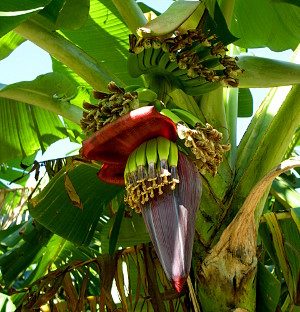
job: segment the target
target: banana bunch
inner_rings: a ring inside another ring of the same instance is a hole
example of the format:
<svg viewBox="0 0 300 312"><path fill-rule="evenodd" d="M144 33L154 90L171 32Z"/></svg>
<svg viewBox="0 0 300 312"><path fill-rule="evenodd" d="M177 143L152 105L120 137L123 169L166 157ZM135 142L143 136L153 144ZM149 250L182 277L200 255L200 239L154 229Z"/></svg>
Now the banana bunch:
<svg viewBox="0 0 300 312"><path fill-rule="evenodd" d="M143 74L154 74L166 76L175 85L189 95L197 96L213 90L219 87L220 85L225 86L237 87L239 82L237 75L243 72L235 62L239 59L220 55L228 51L221 42L216 42L216 35L203 34L201 29L188 30L187 33L178 35L167 39L156 37L138 38L134 35L130 35L129 43L130 49L129 48L128 68L129 72L132 77L138 77Z"/></svg>
<svg viewBox="0 0 300 312"><path fill-rule="evenodd" d="M177 145L164 137L159 136L143 143L131 153L128 159L124 173L124 177L127 195L125 197L124 202L137 212L139 213L143 205L155 196L162 195L164 188L168 187L172 190L175 190L177 182L179 184L179 179L177 167L178 161L178 152Z"/></svg>
<svg viewBox="0 0 300 312"><path fill-rule="evenodd" d="M107 93L96 91L93 94L94 98L99 100L98 104L93 104L83 101L83 107L86 111L83 112L83 117L81 120L81 128L88 133L95 132L105 126L105 125L114 121L118 118L126 114L130 111L150 104L156 101L157 97L156 93L149 89L138 87L140 86L131 86L124 88L118 87L114 82L110 82L107 87L111 93Z"/></svg>
<svg viewBox="0 0 300 312"><path fill-rule="evenodd" d="M223 160L223 153L230 150L230 144L224 145L220 143L223 137L222 133L213 128L210 124L206 123L205 126L199 119L189 112L179 109L163 109L160 113L168 117L176 124L177 128L178 137L183 143L184 148L188 154L193 154L194 162L199 172L204 175L208 171L213 177L216 176L218 167Z"/></svg>

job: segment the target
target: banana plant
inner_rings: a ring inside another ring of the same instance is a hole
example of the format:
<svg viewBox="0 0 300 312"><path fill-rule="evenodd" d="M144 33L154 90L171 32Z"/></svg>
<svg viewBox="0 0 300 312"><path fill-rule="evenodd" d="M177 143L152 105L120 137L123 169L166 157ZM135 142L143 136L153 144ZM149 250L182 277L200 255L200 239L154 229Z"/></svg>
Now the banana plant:
<svg viewBox="0 0 300 312"><path fill-rule="evenodd" d="M300 66L296 62L299 51L300 9L297 1L176 1L162 14L143 4L132 0L22 1L14 0L0 5L0 57L4 58L27 39L51 54L53 72L39 76L35 80L0 86L1 149L0 153L1 179L20 184L20 189L10 190L0 181L1 234L0 254L1 282L1 308L15 306L17 311L40 309L60 309L64 311L112 311L120 308L125 311L145 310L164 311L182 310L211 311L298 311L300 305L299 292L299 263L300 199L297 191L299 158L295 157L299 143L300 105ZM77 155L62 160L40 163L33 161L38 150L46 151L49 145L65 137L82 145ZM236 142L236 117L248 115L253 106L249 88L271 87L269 94L258 109L240 143ZM240 54L242 50L255 47L268 47L275 51L294 49L294 62L286 62ZM26 177L34 171L38 185L32 191L25 187ZM50 180L41 187L40 170L44 166Z"/></svg>

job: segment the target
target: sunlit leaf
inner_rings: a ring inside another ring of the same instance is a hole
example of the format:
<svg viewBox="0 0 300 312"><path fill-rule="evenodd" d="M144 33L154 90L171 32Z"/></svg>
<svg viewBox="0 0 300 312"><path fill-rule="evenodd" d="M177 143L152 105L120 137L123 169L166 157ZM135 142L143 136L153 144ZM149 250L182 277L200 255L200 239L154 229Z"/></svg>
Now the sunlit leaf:
<svg viewBox="0 0 300 312"><path fill-rule="evenodd" d="M72 204L65 189L65 169L61 170L50 182L43 191L31 200L29 204L30 212L33 217L51 231L79 245L87 245L91 240L95 230L96 225L105 205L121 191L122 187L105 183L98 179L97 174L99 166L81 163L67 173L81 201L83 209L82 210Z"/></svg>
<svg viewBox="0 0 300 312"><path fill-rule="evenodd" d="M231 26L231 30L236 37L241 38L234 43L240 47L249 48L255 48L268 47L274 51L281 51L289 49L295 49L299 43L300 21L300 8L286 3L277 3L267 0L255 0L251 1L245 0L240 0L235 2L233 16Z"/></svg>
<svg viewBox="0 0 300 312"><path fill-rule="evenodd" d="M129 46L128 39L130 32L112 2L107 0L101 1L91 0L91 6L89 18L85 24L81 29L74 31L63 31L63 34L70 40L79 46L90 55L96 59L117 84L122 85L131 85L136 84L143 85L142 80L130 78L127 69L127 62ZM53 58L53 70L56 72L61 72L68 75L80 85L88 86L85 81L69 69Z"/></svg>
<svg viewBox="0 0 300 312"><path fill-rule="evenodd" d="M46 17L53 25L53 29L70 29L74 30L78 29L83 26L86 21L88 17L89 10L89 6L90 0L60 0L56 1L52 1L44 10L39 13Z"/></svg>
<svg viewBox="0 0 300 312"><path fill-rule="evenodd" d="M22 43L26 40L14 32L8 32L8 33L1 37L0 40L0 60L5 58L16 48Z"/></svg>
<svg viewBox="0 0 300 312"><path fill-rule="evenodd" d="M3 98L0 98L0 139L2 146L0 150L0 163L12 159L19 157L24 158L31 155L40 149L46 149L51 144L58 140L67 136L66 132L58 116L52 113L38 107L27 105L21 102L16 101Z"/></svg>
<svg viewBox="0 0 300 312"><path fill-rule="evenodd" d="M2 1L0 4L0 37L4 35L21 23L44 8L47 4L51 2L51 0L26 0L22 1L14 0L8 1Z"/></svg>
<svg viewBox="0 0 300 312"><path fill-rule="evenodd" d="M250 91L251 90L247 88L243 89L239 88L238 93L238 117L251 117L253 113L253 100L252 95Z"/></svg>

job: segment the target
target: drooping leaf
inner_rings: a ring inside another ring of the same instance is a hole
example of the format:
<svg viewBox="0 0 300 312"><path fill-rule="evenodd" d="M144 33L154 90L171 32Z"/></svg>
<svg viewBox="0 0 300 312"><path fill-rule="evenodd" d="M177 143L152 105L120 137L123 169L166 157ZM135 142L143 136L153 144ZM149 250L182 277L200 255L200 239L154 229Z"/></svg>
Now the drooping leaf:
<svg viewBox="0 0 300 312"><path fill-rule="evenodd" d="M40 223L53 232L79 245L87 245L91 240L95 230L96 225L105 205L121 191L122 187L105 183L97 178L97 172L100 166L81 163L68 172L71 182L81 201L83 209L74 206L69 199L64 183L65 177L65 169L61 170L50 182L41 193L32 199L29 203L30 214Z"/></svg>
<svg viewBox="0 0 300 312"><path fill-rule="evenodd" d="M107 0L101 1L91 0L90 16L84 26L80 29L75 31L63 31L63 34L70 40L79 46L91 56L96 59L118 85L131 85L136 84L143 85L142 80L130 78L127 72L127 58L129 54L128 49L129 51L128 37L130 33L119 13L112 2ZM69 69L53 58L53 71L63 73L67 75L79 85L88 86L85 81Z"/></svg>
<svg viewBox="0 0 300 312"><path fill-rule="evenodd" d="M276 309L279 300L280 294L281 285L279 281L275 278L263 264L259 260L258 264L257 283L257 304L256 304L258 312L274 312Z"/></svg>
<svg viewBox="0 0 300 312"><path fill-rule="evenodd" d="M264 215L264 216L268 225L273 240L274 246L279 263L284 278L287 285L290 296L293 298L294 290L295 290L291 268L289 264L289 260L285 249L284 242L284 237L275 214L273 213L268 213Z"/></svg>
<svg viewBox="0 0 300 312"><path fill-rule="evenodd" d="M293 219L296 226L297 226L299 232L300 234L300 208L295 208L291 210L291 215Z"/></svg>
<svg viewBox="0 0 300 312"><path fill-rule="evenodd" d="M176 1L162 14L156 18L150 21L145 25L139 29L143 37L148 36L169 36L177 29L196 11L199 6L203 6L202 12L204 12L204 5L199 2L194 2L190 1L188 2ZM198 19L200 20L201 15Z"/></svg>
<svg viewBox="0 0 300 312"><path fill-rule="evenodd" d="M47 18L53 25L53 29L64 29L75 30L81 28L87 20L89 12L90 2L89 0L60 0L56 1L53 1L42 10L40 14Z"/></svg>
<svg viewBox="0 0 300 312"><path fill-rule="evenodd" d="M34 154L33 154L27 158L21 159L23 158L18 158L7 161L0 166L1 170L0 171L0 179L1 179L20 185L25 186L26 182L29 177L29 173L35 158L36 154L35 152ZM22 168L22 164L25 164L29 166L28 168Z"/></svg>
<svg viewBox="0 0 300 312"><path fill-rule="evenodd" d="M14 0L9 1L2 1L0 4L0 37L4 35L21 23L33 15L37 13L43 9L47 4L51 2L51 0L26 0L22 1Z"/></svg>
<svg viewBox="0 0 300 312"><path fill-rule="evenodd" d="M240 55L237 63L240 68L244 70L244 74L239 74L239 88L251 88L271 87L293 85L300 83L300 65L295 63L265 58L257 57L246 55Z"/></svg>
<svg viewBox="0 0 300 312"><path fill-rule="evenodd" d="M31 218L27 223L20 235L22 235L22 241L7 252L0 256L0 265L4 280L6 285L10 286L20 274L28 268L36 255L44 244L46 244L52 235L53 234L37 223L33 223Z"/></svg>
<svg viewBox="0 0 300 312"><path fill-rule="evenodd" d="M9 85L0 85L0 97L9 99L41 107L54 113L69 119L79 124L79 121L82 116L82 110L77 107L69 104L68 100L76 96L77 92L76 86L72 82L72 81L62 74L56 73L50 73L41 75L32 81L25 81L16 83Z"/></svg>
<svg viewBox="0 0 300 312"><path fill-rule="evenodd" d="M5 58L16 48L22 43L26 40L14 32L8 32L8 33L1 37L0 40L0 60L4 59Z"/></svg>
<svg viewBox="0 0 300 312"><path fill-rule="evenodd" d="M208 14L207 19L204 25L203 31L204 33L215 34L218 36L216 40L222 42L225 46L237 40L238 38L230 32L227 26L227 24L219 6L217 0L215 4L214 16L213 18L209 15Z"/></svg>
<svg viewBox="0 0 300 312"><path fill-rule="evenodd" d="M121 223L123 219L125 207L124 203L123 203L120 205L115 218L113 227L111 233L109 243L109 253L112 258L115 251L118 238L120 231Z"/></svg>
<svg viewBox="0 0 300 312"><path fill-rule="evenodd" d="M20 157L24 158L31 155L41 148L45 150L49 145L62 138L66 137L66 132L58 116L52 113L38 107L27 105L21 102L16 101L3 98L0 98L0 139L2 146L0 150L0 162L4 162L8 160Z"/></svg>
<svg viewBox="0 0 300 312"><path fill-rule="evenodd" d="M270 193L285 207L285 209L295 208L300 206L300 194L291 187L283 178L279 177L273 181L272 186Z"/></svg>
<svg viewBox="0 0 300 312"><path fill-rule="evenodd" d="M238 117L251 117L253 113L253 100L252 95L249 88L247 88L243 89L239 88L238 93Z"/></svg>
<svg viewBox="0 0 300 312"><path fill-rule="evenodd" d="M286 3L277 3L267 0L255 0L251 1L245 0L240 0L235 3L231 26L231 30L236 37L241 38L234 43L240 47L249 48L255 48L268 47L274 51L283 51L289 49L295 49L299 43L300 21L300 8Z"/></svg>

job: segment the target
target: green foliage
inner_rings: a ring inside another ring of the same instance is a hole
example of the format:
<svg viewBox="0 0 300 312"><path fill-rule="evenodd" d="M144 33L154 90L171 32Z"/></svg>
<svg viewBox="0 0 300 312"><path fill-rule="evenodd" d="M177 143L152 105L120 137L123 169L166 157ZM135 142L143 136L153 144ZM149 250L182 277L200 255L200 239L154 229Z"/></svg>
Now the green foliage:
<svg viewBox="0 0 300 312"><path fill-rule="evenodd" d="M83 110L82 101L97 104L91 90L107 91L107 83L112 80L120 86L149 85L169 108L180 108L191 112L203 122L208 122L223 133L224 144L230 142L232 146L229 156L225 156L215 178L203 174L203 195L197 219L192 273L199 279L199 269L232 221L253 188L265 174L284 159L296 154L295 148L299 143L300 104L299 65L249 56L240 56L237 63L246 73L238 75L240 90L230 89L223 104L223 88L205 81L208 88L195 96L188 95L181 89L183 81L189 79L186 68L173 72L174 68L167 53L155 53L154 47L132 58L139 66L147 68L147 74L137 78L130 77L127 65L130 27L139 24L144 18L134 0L128 2L125 10L120 0L60 0L14 1L0 3L0 59L5 58L26 39L38 44L52 55L53 73L39 76L35 80L0 86L0 179L19 184L21 188L13 191L0 181L0 208L1 212L0 253L1 282L0 311L12 310L12 303L34 309L49 301L51 306L56 292L62 300L56 307L76 310L121 307L125 310L149 309L151 301L154 309L186 311L191 304L185 288L179 296L167 280L153 250L147 244L150 240L142 216L131 211L124 205L124 187L101 182L97 176L101 164L77 158L41 164L34 161L37 150L45 151L53 143L68 136L71 141L80 143L86 136L79 126ZM259 231L257 278L257 311L297 310L300 304L299 293L300 215L299 176L292 171L277 178L256 208L255 221ZM208 13L203 32L216 35L226 45L233 42L238 46L246 48L268 47L275 51L295 49L299 43L300 23L300 9L297 1L274 0L236 1L232 13L228 8L232 5L212 0L205 0ZM166 35L182 24L181 30L194 23L203 13L195 3L181 17L179 7L186 9L184 1L178 1L150 27L158 35ZM295 85L281 103L277 103L278 91L273 88L256 113L240 144L236 147L236 117L251 117L253 110L253 102L249 87L274 87L291 84ZM244 277L245 295L235 299L238 306L229 307L253 310L255 304L250 298L256 286ZM40 182L43 166L51 179L44 188L34 193L25 186L30 172ZM122 304L116 305L110 294L113 278ZM236 286L230 294L223 292L221 306L231 302ZM156 71L152 68L152 58L157 61L164 70ZM8 297L10 287L15 290L28 289ZM150 7L140 4L142 11L146 12ZM182 80L171 79L173 74L181 76ZM233 15L230 29L225 24ZM253 238L241 237L247 243ZM164 26L166 16L171 22ZM237 268L236 275L245 274ZM200 82L195 77L191 84ZM210 50L200 48L203 54ZM131 18L130 26L124 23Z"/></svg>

